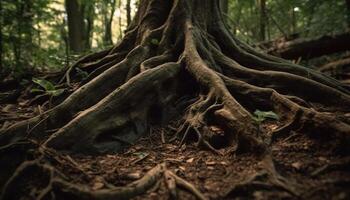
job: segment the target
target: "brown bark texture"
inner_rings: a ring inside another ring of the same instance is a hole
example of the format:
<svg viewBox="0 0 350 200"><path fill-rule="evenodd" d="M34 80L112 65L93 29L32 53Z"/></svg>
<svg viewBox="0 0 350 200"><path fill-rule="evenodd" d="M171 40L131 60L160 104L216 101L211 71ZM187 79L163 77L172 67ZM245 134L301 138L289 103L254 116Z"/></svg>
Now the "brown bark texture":
<svg viewBox="0 0 350 200"><path fill-rule="evenodd" d="M201 193L182 179L173 174L162 164L147 173L144 178L125 187L94 191L70 183L63 178L47 163L33 161L21 163L25 160L23 152L35 149L41 153L56 151L68 154L87 154L91 155L118 152L124 149L148 132L151 126L164 126L174 119L182 122L174 137L179 137L182 144L190 138L194 138L198 148L202 148L215 152L222 148L230 148L237 153L251 152L261 158L270 173L270 179L289 191L293 191L292 187L280 177L274 168L269 148L270 144L296 130L314 138L331 138L337 150L345 151L350 145L350 120L344 115L350 111L350 92L339 82L318 72L257 51L234 37L230 34L223 20L218 0L143 0L123 40L111 49L85 56L70 67L66 74L67 81L74 73L73 68L79 68L89 73L87 80L60 104L37 117L16 124L0 132L0 155L18 155L3 168L0 183L4 187L2 199L11 199L14 189L31 170L43 176L41 185L49 185L44 191L53 191L56 196L65 195L77 197L81 199L128 199L146 191L161 177L167 177L170 186L176 184L186 188L199 199L205 199ZM278 115L281 126L266 137L259 135L259 129L253 114L256 109L273 111ZM215 126L223 130L223 134L215 135L208 127Z"/></svg>
<svg viewBox="0 0 350 200"><path fill-rule="evenodd" d="M270 43L271 47L268 47L267 53L286 59L297 59L301 57L303 59L308 59L321 56L339 52L346 51L350 49L350 32L334 35L328 35L315 38L311 38L307 39L299 38L294 40L286 41L278 41Z"/></svg>

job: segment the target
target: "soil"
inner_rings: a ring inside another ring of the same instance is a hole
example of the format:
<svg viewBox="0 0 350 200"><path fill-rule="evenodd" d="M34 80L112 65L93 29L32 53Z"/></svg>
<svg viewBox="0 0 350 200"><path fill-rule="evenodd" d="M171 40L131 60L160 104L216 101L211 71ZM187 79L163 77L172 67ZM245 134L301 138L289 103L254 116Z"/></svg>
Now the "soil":
<svg viewBox="0 0 350 200"><path fill-rule="evenodd" d="M266 173L259 158L249 154L240 154L234 153L233 149L220 149L219 153L201 149L195 146L193 142L189 142L179 147L180 139L171 140L181 122L175 122L164 128L151 128L149 135L145 136L121 153L95 156L71 155L66 155L55 152L51 155L45 155L53 161L49 163L57 169L66 180L72 183L86 186L91 190L109 189L119 186L124 186L142 177L148 171L160 163L166 163L167 168L196 187L209 199L350 199L350 158L335 152L331 142L318 140L296 132L278 139L271 144L272 153L276 169L296 190L291 192L275 183L271 183L266 177ZM26 100L22 98L22 102L15 104L1 104L1 128L10 125L24 118L28 118L41 112L46 108L36 105L29 105ZM170 195L164 182L160 181L150 191L134 199L169 199ZM261 124L259 134L267 136L272 130L276 129L281 125L276 121L267 121ZM177 191L178 199L196 199L193 195L180 187ZM20 191L28 191L23 196L30 196L37 184L27 184L26 188ZM220 131L215 127L211 128L220 134ZM162 132L164 137L162 142Z"/></svg>

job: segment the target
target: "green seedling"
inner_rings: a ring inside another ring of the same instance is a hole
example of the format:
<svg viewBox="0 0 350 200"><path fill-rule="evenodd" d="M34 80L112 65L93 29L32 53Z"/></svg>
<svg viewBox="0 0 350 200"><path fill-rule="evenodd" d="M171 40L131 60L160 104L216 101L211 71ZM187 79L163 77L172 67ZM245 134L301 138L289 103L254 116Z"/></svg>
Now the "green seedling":
<svg viewBox="0 0 350 200"><path fill-rule="evenodd" d="M33 93L41 93L46 94L52 97L55 97L61 95L64 91L64 89L57 89L56 86L49 81L42 79L37 78L33 78L32 81L42 88L34 88L30 91Z"/></svg>
<svg viewBox="0 0 350 200"><path fill-rule="evenodd" d="M261 111L257 109L254 113L253 120L259 124L266 120L267 119L275 120L279 120L279 118L277 114L272 111Z"/></svg>
<svg viewBox="0 0 350 200"><path fill-rule="evenodd" d="M151 39L151 41L150 41L152 45L157 46L159 46L159 40L154 38L155 39Z"/></svg>

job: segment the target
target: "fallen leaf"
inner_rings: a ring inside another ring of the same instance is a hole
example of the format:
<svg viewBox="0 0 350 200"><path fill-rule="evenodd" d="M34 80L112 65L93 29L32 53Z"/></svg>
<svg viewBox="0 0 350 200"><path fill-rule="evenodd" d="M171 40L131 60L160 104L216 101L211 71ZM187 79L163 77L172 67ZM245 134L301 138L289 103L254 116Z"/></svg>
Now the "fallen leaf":
<svg viewBox="0 0 350 200"><path fill-rule="evenodd" d="M98 181L97 183L96 181L92 187L92 190L97 190L103 188L104 184L103 183Z"/></svg>
<svg viewBox="0 0 350 200"><path fill-rule="evenodd" d="M224 133L224 131L219 127L215 126L211 126L210 125L209 130L218 134Z"/></svg>
<svg viewBox="0 0 350 200"><path fill-rule="evenodd" d="M188 163L192 163L194 160L194 158L191 158L185 161Z"/></svg>
<svg viewBox="0 0 350 200"><path fill-rule="evenodd" d="M223 165L228 165L227 162L223 161L219 163Z"/></svg>
<svg viewBox="0 0 350 200"><path fill-rule="evenodd" d="M126 178L133 180L140 179L141 177L141 176L140 172L133 172L135 173L130 173L126 175Z"/></svg>
<svg viewBox="0 0 350 200"><path fill-rule="evenodd" d="M301 162L294 162L293 164L292 162L292 167L293 167L298 170L301 168L302 164Z"/></svg>
<svg viewBox="0 0 350 200"><path fill-rule="evenodd" d="M178 167L183 171L187 170L186 169L185 167L181 166Z"/></svg>
<svg viewBox="0 0 350 200"><path fill-rule="evenodd" d="M208 161L207 160L206 165L215 165L217 163L214 161Z"/></svg>

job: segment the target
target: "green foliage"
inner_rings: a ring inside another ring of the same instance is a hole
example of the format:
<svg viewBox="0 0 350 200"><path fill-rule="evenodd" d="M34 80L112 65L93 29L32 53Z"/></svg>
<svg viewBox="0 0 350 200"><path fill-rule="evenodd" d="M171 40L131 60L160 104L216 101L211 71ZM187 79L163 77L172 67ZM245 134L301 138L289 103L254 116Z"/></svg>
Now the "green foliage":
<svg viewBox="0 0 350 200"><path fill-rule="evenodd" d="M49 0L37 0L33 1L23 0L1 0L2 7L1 14L1 29L2 39L1 44L2 50L1 54L3 67L1 73L6 74L10 74L16 78L21 78L25 74L31 71L42 68L49 69L63 64L61 63L53 63L49 55L61 55L62 45L63 44L60 30L63 23L62 17L64 11L58 10L51 5L57 5L58 2Z"/></svg>
<svg viewBox="0 0 350 200"><path fill-rule="evenodd" d="M1 49L2 66L1 73L11 74L15 77L21 78L29 71L37 70L42 71L49 71L61 69L69 65L74 58L67 48L68 40L67 18L64 6L64 0L53 1L49 0L37 0L33 1L23 0L1 0L1 27L2 41L0 41ZM267 40L272 40L281 36L288 37L296 33L301 37L311 37L344 31L348 28L347 19L347 8L344 0L266 0L266 13L267 17L266 28ZM126 27L126 15L125 10L126 0L79 0L80 5L84 5L84 16L87 21L91 20L91 31L89 40L92 44L92 51L105 48L113 44L105 42L106 22L112 21L112 35L114 42L123 35ZM232 32L240 39L249 43L256 43L260 41L259 30L260 8L257 0L229 0L229 6L226 20ZM160 41L155 38L149 42L153 47L157 47ZM132 14L136 12L135 6L139 1L131 0Z"/></svg>
<svg viewBox="0 0 350 200"><path fill-rule="evenodd" d="M295 0L291 1L281 0L266 0L266 13L267 17L266 26L266 40L271 40L282 37L286 37L289 38L296 34L300 37L314 37L332 33L337 33L346 31L347 27L347 17L346 0ZM233 33L242 40L252 44L260 42L259 32L260 20L260 8L257 0L229 0L228 24Z"/></svg>
<svg viewBox="0 0 350 200"><path fill-rule="evenodd" d="M78 76L79 77L83 80L87 78L89 74L85 71L84 71L79 68L75 68L76 71Z"/></svg>
<svg viewBox="0 0 350 200"><path fill-rule="evenodd" d="M49 81L48 81L44 79L34 78L31 80L43 89L37 88L35 88L30 91L33 93L38 93L38 92L46 94L52 96L57 96L61 95L64 91L64 89L57 89L56 86Z"/></svg>
<svg viewBox="0 0 350 200"><path fill-rule="evenodd" d="M150 39L152 40L150 41L153 46L158 46L159 44L159 40L155 38L152 38L154 39Z"/></svg>
<svg viewBox="0 0 350 200"><path fill-rule="evenodd" d="M267 119L275 120L279 120L279 118L277 114L272 111L261 111L257 109L254 113L253 120L259 124L266 120Z"/></svg>

